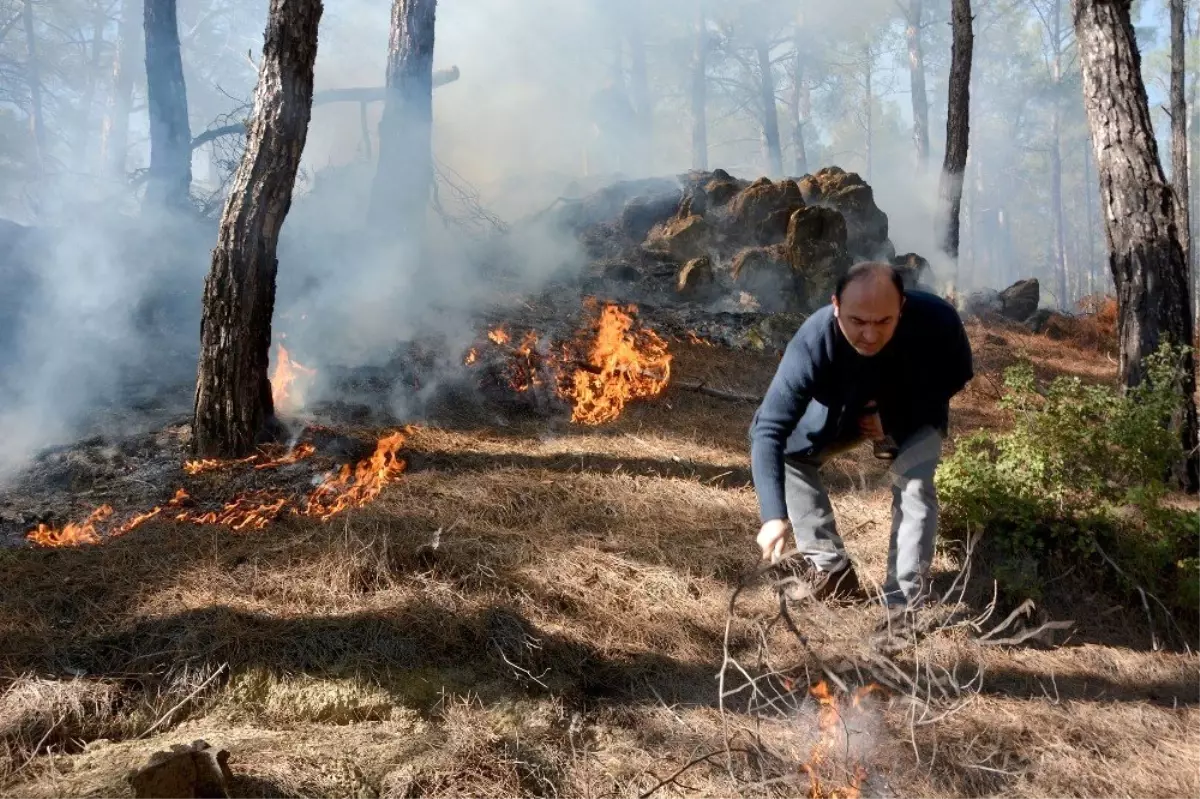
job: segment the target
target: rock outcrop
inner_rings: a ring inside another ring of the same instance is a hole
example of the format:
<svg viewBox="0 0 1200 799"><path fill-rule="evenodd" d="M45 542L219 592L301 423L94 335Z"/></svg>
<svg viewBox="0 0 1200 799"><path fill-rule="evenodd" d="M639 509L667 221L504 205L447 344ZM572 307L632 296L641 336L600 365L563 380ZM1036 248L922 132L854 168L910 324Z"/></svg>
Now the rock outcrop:
<svg viewBox="0 0 1200 799"><path fill-rule="evenodd" d="M859 175L830 167L797 179L745 181L722 170L685 173L674 182L664 179L621 182L579 200L568 201L555 211L560 227L577 235L591 264L584 279L623 286L630 297L673 303L697 303L743 309L748 305L767 312L806 312L826 303L838 278L855 262L870 259L888 260L902 269L907 286L916 286L930 265L915 252L897 256L888 236L888 217L875 203L873 190Z"/></svg>

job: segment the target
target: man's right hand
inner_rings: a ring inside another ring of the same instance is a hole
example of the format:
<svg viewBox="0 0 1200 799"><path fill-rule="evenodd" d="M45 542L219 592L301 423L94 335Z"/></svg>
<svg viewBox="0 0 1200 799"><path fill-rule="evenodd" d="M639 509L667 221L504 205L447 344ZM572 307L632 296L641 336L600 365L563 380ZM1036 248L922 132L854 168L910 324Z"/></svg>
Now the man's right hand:
<svg viewBox="0 0 1200 799"><path fill-rule="evenodd" d="M787 534L791 531L790 521L784 519L769 520L763 524L757 537L757 541L762 551L762 559L773 563L778 561L784 549Z"/></svg>

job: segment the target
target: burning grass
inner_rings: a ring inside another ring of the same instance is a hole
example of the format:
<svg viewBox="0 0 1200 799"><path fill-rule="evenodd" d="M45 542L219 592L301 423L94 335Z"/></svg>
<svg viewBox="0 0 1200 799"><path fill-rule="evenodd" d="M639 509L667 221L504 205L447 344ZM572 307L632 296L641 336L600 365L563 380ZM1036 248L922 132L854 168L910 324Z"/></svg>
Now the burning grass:
<svg viewBox="0 0 1200 799"><path fill-rule="evenodd" d="M197 525L164 511L116 540L105 538L118 512L92 524L105 546L31 548L1 553L8 591L0 593L0 741L0 794L16 796L118 795L127 792L124 777L156 751L201 737L230 751L239 796L549 795L929 795L1196 795L1200 734L1195 655L1147 651L1140 615L1062 574L1045 600L1053 611L1083 620L1071 647L983 647L953 632L936 636L900 664L911 672L985 672L982 690L930 709L902 692L862 689L869 676L841 691L774 616L778 608L765 590L750 596L728 617L729 592L754 560L755 501L746 484L745 429L753 409L666 387L656 402L628 404L614 423L601 427L570 425L553 433L531 420L502 429L404 431L402 448L378 450L325 475L321 449L290 464L255 470L273 458L199 471L185 483L197 504L171 510L212 513L210 501L237 480L303 483L314 476L365 487L331 525L318 513L351 492L323 495L306 516L312 482L294 492L268 535L246 536L220 524ZM829 472L840 529L865 579L883 579L891 498L881 468L867 455L839 458ZM786 712L752 714L737 706L722 715L715 699L728 618L731 654L760 674L762 652L790 670ZM860 643L878 617L875 608L827 606L796 616L813 650L845 680L867 659ZM774 359L681 342L671 371L749 391L762 391ZM985 370L1027 349L1041 361L1106 372L1064 343L1003 331L1004 344L986 344L971 330ZM982 378L955 405L956 423L1002 424ZM939 554L934 570L944 577L956 566Z"/></svg>

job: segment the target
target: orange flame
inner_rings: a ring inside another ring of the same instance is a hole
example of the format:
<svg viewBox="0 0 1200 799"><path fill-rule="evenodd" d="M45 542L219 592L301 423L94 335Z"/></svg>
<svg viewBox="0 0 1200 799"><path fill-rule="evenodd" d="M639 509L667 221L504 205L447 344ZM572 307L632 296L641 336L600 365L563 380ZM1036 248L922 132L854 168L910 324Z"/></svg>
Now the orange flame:
<svg viewBox="0 0 1200 799"><path fill-rule="evenodd" d="M406 462L398 457L397 453L406 439L399 431L380 439L373 454L352 467L347 463L337 473L320 484L308 496L303 514L317 517L324 521L348 508L363 505L375 499L385 485L393 481L406 467Z"/></svg>
<svg viewBox="0 0 1200 799"><path fill-rule="evenodd" d="M315 447L311 443L303 442L288 450L284 454L273 457L265 451L239 459L224 460L220 459L204 459L190 460L184 463L183 470L190 476L194 476L204 473L243 464L253 464L256 470L268 469L295 463L308 457L315 452Z"/></svg>
<svg viewBox="0 0 1200 799"><path fill-rule="evenodd" d="M347 509L363 505L375 499L383 488L403 471L406 465L397 455L405 440L402 433L394 432L379 440L373 454L352 466L347 464L316 487L304 500L302 509L297 507L294 496L267 489L259 489L237 497L217 510L200 512L186 490L180 487L166 504L136 515L109 532L110 537L119 537L167 511L174 521L201 525L220 524L237 531L263 529L290 508L293 514L312 516L324 521ZM93 511L85 521L56 528L41 524L25 536L33 543L46 548L101 543L103 539L96 525L110 518L114 512L110 505L102 505ZM255 465L255 469L270 468L286 463L293 463L312 454L315 447L305 442L279 458L267 459ZM232 461L215 461L220 466L249 463L262 455ZM207 470L209 461L198 461L194 474Z"/></svg>
<svg viewBox="0 0 1200 799"><path fill-rule="evenodd" d="M316 374L316 370L304 366L291 359L287 350L280 342L277 349L276 362L270 378L273 402L277 411L289 412L303 406L303 392L311 378Z"/></svg>
<svg viewBox="0 0 1200 799"><path fill-rule="evenodd" d="M527 331L515 346L511 335L502 325L487 332L487 338L496 345L507 348L507 380L512 389L522 393L538 386L550 385L558 396L573 403L572 422L588 425L599 425L616 419L630 400L659 395L669 383L671 356L665 341L652 330L635 325L636 305L622 307L609 303L601 307L593 301L588 308L599 308L594 322L573 341L554 345L541 339L536 331ZM479 352L472 349L465 363L473 363Z"/></svg>
<svg viewBox="0 0 1200 799"><path fill-rule="evenodd" d="M586 362L595 370L580 368L575 371L572 386L565 392L574 403L572 421L588 425L597 425L616 419L631 399L657 396L665 389L669 380L671 359L666 342L652 330L644 328L634 331L632 313L637 313L635 305L624 309L608 304L602 310L595 327L595 336Z"/></svg>
<svg viewBox="0 0 1200 799"><path fill-rule="evenodd" d="M43 547L63 547L98 543L101 538L95 526L112 515L113 508L106 504L98 507L81 523L70 522L60 528L55 528L40 522L36 529L26 534L29 540Z"/></svg>
<svg viewBox="0 0 1200 799"><path fill-rule="evenodd" d="M471 348L467 353L464 359L464 365L471 365L475 363L478 359L478 352L476 348Z"/></svg>
<svg viewBox="0 0 1200 799"><path fill-rule="evenodd" d="M830 756L839 750L839 742L844 743L846 736L842 714L839 708L839 701L825 681L821 680L808 690L818 704L818 725L820 737L810 753L809 762L801 765L799 770L810 778L810 788L806 796L810 799L860 799L863 785L868 776L865 766L860 763L854 764L849 770L848 784L830 786L822 781L820 772ZM850 699L851 707L857 710L867 696L883 689L875 683L855 689Z"/></svg>

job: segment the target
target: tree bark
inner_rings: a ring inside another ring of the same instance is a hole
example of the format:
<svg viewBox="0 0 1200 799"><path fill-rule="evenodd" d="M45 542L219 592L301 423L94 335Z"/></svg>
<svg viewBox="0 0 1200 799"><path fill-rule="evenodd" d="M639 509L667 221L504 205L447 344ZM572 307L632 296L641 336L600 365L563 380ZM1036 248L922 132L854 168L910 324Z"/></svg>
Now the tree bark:
<svg viewBox="0 0 1200 799"><path fill-rule="evenodd" d="M88 167L90 143L92 138L92 112L95 99L97 80L100 73L100 63L104 38L104 31L108 21L105 5L97 0L93 0L92 49L77 118L74 142L74 158L76 171L83 172Z"/></svg>
<svg viewBox="0 0 1200 799"><path fill-rule="evenodd" d="M205 283L200 355L195 403L193 450L200 457L240 457L249 453L275 420L268 370L277 267L276 249L280 230L290 206L296 176L304 148L310 116L319 21L323 11L321 0L271 0L263 51L246 149L226 201L210 272Z"/></svg>
<svg viewBox="0 0 1200 799"><path fill-rule="evenodd" d="M1193 336L1188 269L1180 242L1174 191L1165 179L1155 141L1128 0L1074 0L1074 23L1081 66L1084 98L1097 161L1110 263L1118 301L1119 366L1124 385L1135 386L1144 378L1144 357L1156 351L1165 339L1177 345L1191 345ZM1195 453L1197 442L1194 357L1189 353L1181 379L1182 409L1172 423L1188 456L1177 475L1185 487L1194 491L1200 484Z"/></svg>
<svg viewBox="0 0 1200 799"><path fill-rule="evenodd" d="M792 139L794 163L794 173L797 178L809 173L804 132L804 127L811 115L811 99L806 80L804 50L806 44L803 39L805 29L798 19L795 26L793 47L794 52L791 106L793 114L792 123Z"/></svg>
<svg viewBox="0 0 1200 799"><path fill-rule="evenodd" d="M183 71L176 13L176 0L144 0L145 51L151 153L144 207L182 209L188 207L191 179L191 145L186 88Z"/></svg>
<svg viewBox="0 0 1200 799"><path fill-rule="evenodd" d="M1190 195L1188 161L1187 106L1185 91L1186 76L1185 67L1185 0L1170 0L1171 50L1171 76L1170 93L1171 127L1171 177L1176 196L1176 204L1180 242L1184 252L1186 262L1190 265Z"/></svg>
<svg viewBox="0 0 1200 799"><path fill-rule="evenodd" d="M708 170L707 122L706 106L707 94L707 61L708 39L706 18L703 0L696 0L696 12L692 66L691 99L692 139L692 169L697 170Z"/></svg>
<svg viewBox="0 0 1200 799"><path fill-rule="evenodd" d="M1051 11L1051 34L1053 45L1051 68L1052 89L1050 163L1050 176L1051 210L1053 222L1053 257L1055 269L1055 299L1059 310L1066 310L1069 306L1067 282L1068 269L1065 246L1065 231L1062 192L1062 152L1061 129L1062 106L1061 101L1062 73L1062 0L1054 0Z"/></svg>
<svg viewBox="0 0 1200 799"><path fill-rule="evenodd" d="M864 90L865 166L865 172L864 177L868 183L872 181L873 161L873 55L869 39L864 42L863 48L864 60Z"/></svg>
<svg viewBox="0 0 1200 799"><path fill-rule="evenodd" d="M755 48L760 74L760 97L763 113L763 139L769 173L773 179L783 174L781 142L776 104L775 86L767 38L763 35L756 39Z"/></svg>
<svg viewBox="0 0 1200 799"><path fill-rule="evenodd" d="M627 35L630 51L630 91L635 113L634 157L634 169L639 177L649 173L652 159L653 115L646 60L645 42L640 20L631 15Z"/></svg>
<svg viewBox="0 0 1200 799"><path fill-rule="evenodd" d="M939 198L941 206L941 249L957 263L960 237L960 212L964 175L968 152L969 136L970 84L973 42L972 17L970 0L952 0L952 48L947 111L946 148L939 186Z"/></svg>
<svg viewBox="0 0 1200 799"><path fill-rule="evenodd" d="M27 50L26 77L30 94L30 126L35 148L35 160L36 172L40 174L45 171L47 154L47 140L39 63L38 59L32 0L24 0L22 11L22 18Z"/></svg>
<svg viewBox="0 0 1200 799"><path fill-rule="evenodd" d="M127 156L129 119L132 105L132 95L136 62L138 22L142 15L139 0L124 0L118 30L118 38L113 70L112 91L110 95L103 125L101 145L101 162L109 177L119 179L124 177Z"/></svg>
<svg viewBox="0 0 1200 799"><path fill-rule="evenodd" d="M913 122L913 139L916 151L918 169L922 172L927 168L929 156L929 138L928 103L921 31L923 8L922 0L910 0L907 12L906 37L908 51Z"/></svg>
<svg viewBox="0 0 1200 799"><path fill-rule="evenodd" d="M394 231L419 249L423 238L424 223L433 180L432 143L432 93L436 0L393 0L386 77L387 94L379 127L379 156L369 212L370 225L378 231Z"/></svg>
<svg viewBox="0 0 1200 799"><path fill-rule="evenodd" d="M1103 281L1098 279L1097 270L1097 259L1095 249L1096 232L1095 223L1094 199L1095 185L1092 175L1094 149L1089 136L1087 144L1087 150L1083 157L1083 184L1085 208L1087 243L1088 275L1088 295L1102 293Z"/></svg>

